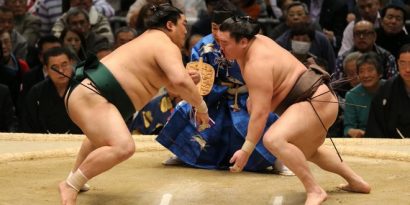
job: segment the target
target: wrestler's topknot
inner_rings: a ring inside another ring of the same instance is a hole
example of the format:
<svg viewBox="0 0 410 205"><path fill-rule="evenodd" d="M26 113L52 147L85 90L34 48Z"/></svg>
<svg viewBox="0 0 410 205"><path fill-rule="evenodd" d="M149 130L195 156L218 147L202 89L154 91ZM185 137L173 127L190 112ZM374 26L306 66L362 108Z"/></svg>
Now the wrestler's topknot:
<svg viewBox="0 0 410 205"><path fill-rule="evenodd" d="M168 3L164 3L162 4L147 4L145 9L142 9L140 10L146 12L144 21L144 25L146 29L157 28L157 29L161 28L165 28L167 21L172 21L175 25L183 12L177 8Z"/></svg>
<svg viewBox="0 0 410 205"><path fill-rule="evenodd" d="M258 34L261 28L260 24L249 16L235 16L225 20L221 25L220 28L221 31L229 31L232 38L233 37L234 38L236 42L238 42L243 38L247 38L248 40L254 38L255 35Z"/></svg>

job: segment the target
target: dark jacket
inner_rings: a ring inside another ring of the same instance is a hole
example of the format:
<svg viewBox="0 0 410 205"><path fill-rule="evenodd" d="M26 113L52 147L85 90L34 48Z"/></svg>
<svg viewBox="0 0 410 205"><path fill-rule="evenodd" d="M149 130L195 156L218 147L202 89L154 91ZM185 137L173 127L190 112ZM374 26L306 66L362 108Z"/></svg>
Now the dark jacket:
<svg viewBox="0 0 410 205"><path fill-rule="evenodd" d="M17 126L18 126L17 122L17 118L15 114L15 111L10 92L7 86L2 84L0 84L0 132L13 132L17 131Z"/></svg>
<svg viewBox="0 0 410 205"><path fill-rule="evenodd" d="M67 113L65 108L64 101L63 97L60 97L52 81L48 77L45 80L37 84L31 88L26 97L24 105L22 124L23 131L31 133L63 133L82 134L81 130L72 122Z"/></svg>
<svg viewBox="0 0 410 205"><path fill-rule="evenodd" d="M410 137L410 98L406 92L403 80L398 74L397 76L387 81L380 89L377 94L372 101L369 114L368 123L366 128L366 132L365 137L399 138L401 138L399 132L406 137Z"/></svg>

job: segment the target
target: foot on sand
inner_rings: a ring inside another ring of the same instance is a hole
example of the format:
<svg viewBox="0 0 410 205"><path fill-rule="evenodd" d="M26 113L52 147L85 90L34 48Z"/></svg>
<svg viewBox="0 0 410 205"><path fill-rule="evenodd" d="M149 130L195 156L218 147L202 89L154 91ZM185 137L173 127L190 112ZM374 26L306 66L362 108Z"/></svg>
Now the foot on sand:
<svg viewBox="0 0 410 205"><path fill-rule="evenodd" d="M342 190L350 192L363 193L370 193L371 188L368 183L363 180L361 180L354 183L344 184L338 185L340 186L336 187Z"/></svg>
<svg viewBox="0 0 410 205"><path fill-rule="evenodd" d="M307 198L305 202L305 205L319 205L327 199L327 194L321 187L320 190L319 190L315 192L307 193Z"/></svg>
<svg viewBox="0 0 410 205"><path fill-rule="evenodd" d="M76 204L76 200L78 193L78 192L68 185L67 184L65 181L61 181L59 185L59 191L61 200L61 204L64 205L74 205Z"/></svg>

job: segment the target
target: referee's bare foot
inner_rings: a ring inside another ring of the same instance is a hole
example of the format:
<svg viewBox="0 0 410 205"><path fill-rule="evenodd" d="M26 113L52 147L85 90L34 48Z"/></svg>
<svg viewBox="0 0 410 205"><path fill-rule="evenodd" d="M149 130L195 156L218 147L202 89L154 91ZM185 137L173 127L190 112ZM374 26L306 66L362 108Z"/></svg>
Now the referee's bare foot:
<svg viewBox="0 0 410 205"><path fill-rule="evenodd" d="M61 204L64 205L74 205L76 204L76 200L78 193L78 192L68 185L67 184L65 181L61 181L59 185L59 191L61 200Z"/></svg>

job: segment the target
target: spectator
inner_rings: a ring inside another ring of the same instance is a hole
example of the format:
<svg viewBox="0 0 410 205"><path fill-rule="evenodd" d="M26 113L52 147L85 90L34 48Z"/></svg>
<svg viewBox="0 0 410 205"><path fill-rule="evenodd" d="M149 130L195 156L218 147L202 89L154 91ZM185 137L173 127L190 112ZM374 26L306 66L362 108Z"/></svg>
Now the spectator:
<svg viewBox="0 0 410 205"><path fill-rule="evenodd" d="M104 43L106 44L101 44L97 47L95 49L96 52L95 53L96 57L100 60L112 52L113 50L112 46L108 43Z"/></svg>
<svg viewBox="0 0 410 205"><path fill-rule="evenodd" d="M376 44L387 50L393 54L398 59L398 52L401 46L405 44L410 43L410 37L408 33L403 29L405 24L406 16L407 16L406 11L401 7L393 4L387 6L380 11L381 17L381 27L377 29L376 28L377 36Z"/></svg>
<svg viewBox="0 0 410 205"><path fill-rule="evenodd" d="M5 7L0 7L0 33L2 33L5 31L9 32L12 42L12 47L14 55L18 58L24 59L26 58L27 50L28 45L26 39L18 32L14 29L14 16L12 10L9 9Z"/></svg>
<svg viewBox="0 0 410 205"><path fill-rule="evenodd" d="M322 62L321 64L329 73L333 73L335 68L335 57L333 48L330 43L326 36L321 32L313 30L315 29L307 24L300 24L293 27L287 31L275 41L284 48L288 50L303 63L309 67L308 58L312 58L318 62Z"/></svg>
<svg viewBox="0 0 410 205"><path fill-rule="evenodd" d="M9 0L5 2L5 6L13 11L14 19L14 23L16 31L19 33L27 40L28 46L34 46L40 36L40 32L41 22L38 16L36 16L28 12L27 11L27 0Z"/></svg>
<svg viewBox="0 0 410 205"><path fill-rule="evenodd" d="M69 79L52 69L55 69L67 76L71 76L73 73L74 59L72 54L69 49L62 47L56 47L45 52L43 61L45 64L48 75L48 78L35 85L28 93L26 99L23 115L23 131L33 133L65 133L82 134L81 130L74 124L68 116L65 106L64 99L64 95L69 84Z"/></svg>
<svg viewBox="0 0 410 205"><path fill-rule="evenodd" d="M375 44L376 40L376 34L374 26L371 22L365 20L361 20L356 23L353 30L354 34L354 47L347 51L342 55L337 58L336 63L336 71L333 77L337 80L343 79L346 77L343 71L342 63L345 57L350 53L355 51L359 51L363 53L370 52L368 51L373 51L377 53L382 62L383 68L382 78L388 79L394 76L397 72L397 68L394 56L389 52L379 46Z"/></svg>
<svg viewBox="0 0 410 205"><path fill-rule="evenodd" d="M130 27L121 27L115 32L114 39L114 49L119 47L124 44L132 40L136 37L137 37L137 31L134 29Z"/></svg>
<svg viewBox="0 0 410 205"><path fill-rule="evenodd" d="M354 44L353 37L353 29L355 25L356 22L362 20L366 20L372 23L376 29L380 27L380 23L379 22L380 18L379 9L381 8L379 0L357 0L357 1L356 5L358 6L360 17L356 17L356 21L352 21L348 24L343 33L343 37L340 50L339 49L338 56L339 56L346 52L348 50L352 48Z"/></svg>
<svg viewBox="0 0 410 205"><path fill-rule="evenodd" d="M52 35L47 35L40 38L36 45L37 51L36 58L38 58L38 64L37 64L31 68L28 72L23 75L21 89L21 95L23 96L28 92L30 88L40 81L44 80L47 75L46 67L45 66L43 60L44 53L48 50L55 47L61 47L62 45L58 38Z"/></svg>
<svg viewBox="0 0 410 205"><path fill-rule="evenodd" d="M17 58L12 52L12 48L13 46L10 33L6 31L0 34L0 40L2 47L2 57L0 60L0 83L7 85L10 91L13 102L15 107L17 107L17 101L19 94L20 90L20 86L22 79L23 74L27 72L29 68L27 64L24 60Z"/></svg>
<svg viewBox="0 0 410 205"><path fill-rule="evenodd" d="M410 138L410 112L408 112L410 105L410 44L405 44L399 51L399 57L398 61L399 69L399 74L393 78L388 80L380 89L371 104L369 117L366 129L366 137L400 138Z"/></svg>
<svg viewBox="0 0 410 205"><path fill-rule="evenodd" d="M199 34L192 34L194 35L190 35L186 41L184 47L182 51L182 55L184 64L185 66L191 59L192 49L196 44L197 42L203 38L203 36Z"/></svg>
<svg viewBox="0 0 410 205"><path fill-rule="evenodd" d="M35 12L39 17L41 22L41 35L46 35L50 33L53 26L57 20L62 14L62 0L36 0L38 1L34 8Z"/></svg>
<svg viewBox="0 0 410 205"><path fill-rule="evenodd" d="M335 122L329 129L328 135L332 137L341 137L345 135L343 131L344 127L344 118L345 102L345 98L346 92L350 90L356 86L360 83L358 78L357 71L356 60L363 54L357 51L355 52L349 53L343 61L343 69L346 76L346 80L342 80L339 82L334 82L332 86L338 98L339 104L339 109L338 116Z"/></svg>
<svg viewBox="0 0 410 205"><path fill-rule="evenodd" d="M81 26L84 29L90 30L100 36L107 38L108 42L113 43L113 35L111 27L108 19L96 10L92 3L92 0L84 0L80 1L76 0L70 0L70 9L59 18L54 25L52 29L52 33L56 36L59 37L66 26L74 26L68 21L75 19L81 19L81 21L75 20L84 25L74 25L79 28L76 29L79 30ZM85 16L87 23L80 16L80 11ZM85 33L86 40L88 41L87 35ZM91 47L87 47L90 49Z"/></svg>
<svg viewBox="0 0 410 205"><path fill-rule="evenodd" d="M0 132L17 132L18 130L18 123L17 118L15 114L15 108L12 101L8 87L6 85L0 84Z"/></svg>
<svg viewBox="0 0 410 205"><path fill-rule="evenodd" d="M60 38L59 37L60 42L62 42L64 46L71 49L75 55L76 60L79 61L85 60L87 55L87 49L85 39L82 33L81 33L77 30L76 30L69 28L65 28L62 32Z"/></svg>
<svg viewBox="0 0 410 205"><path fill-rule="evenodd" d="M348 136L354 138L359 138L364 137L370 108L371 101L381 85L383 85L384 81L380 79L382 74L382 66L380 62L379 58L377 54L373 52L368 52L360 56L357 60L357 71L359 78L360 84L355 87L346 93L346 107L344 113L344 136Z"/></svg>
<svg viewBox="0 0 410 205"><path fill-rule="evenodd" d="M312 23L309 16L309 10L306 4L302 3L298 1L296 1L288 4L284 13L284 22L281 23L274 28L271 32L267 34L270 38L275 39L282 35L291 28L301 24L304 25L308 24L312 24L312 27L316 30L321 30L321 29L320 25L316 22Z"/></svg>
<svg viewBox="0 0 410 205"><path fill-rule="evenodd" d="M99 47L101 45L99 44L104 44L109 43L109 40L105 37L97 33L91 28L92 26L89 21L89 17L85 11L79 8L71 8L65 15L66 23L68 27L67 28L75 30L80 33L85 37L87 52L94 53L95 55L96 51L95 48ZM108 31L111 32L111 30Z"/></svg>
<svg viewBox="0 0 410 205"><path fill-rule="evenodd" d="M42 35L46 35L50 33L53 26L57 20L63 13L63 1L61 0L37 0L37 1L33 9L36 14L40 17L41 23L41 33ZM95 7L97 11L109 17L113 15L114 15L113 10L111 10L110 5L104 0L93 0L94 7Z"/></svg>
<svg viewBox="0 0 410 205"><path fill-rule="evenodd" d="M236 9L238 8L232 4L229 0L205 0L206 7L207 11L200 14L199 19L198 21L194 23L191 27L191 35L195 34L199 34L203 36L204 36L208 35L211 31L211 20L213 13L214 8L218 5L221 4L225 4L229 5L230 9L234 7L234 13L238 13L236 14L242 13Z"/></svg>
<svg viewBox="0 0 410 205"><path fill-rule="evenodd" d="M335 52L339 50L341 43L343 32L347 24L346 19L348 12L348 6L345 0L331 0L333 1L325 0L300 0L308 5L309 5L309 9L310 13L309 14L312 21L319 23L323 30L322 30L335 50Z"/></svg>

